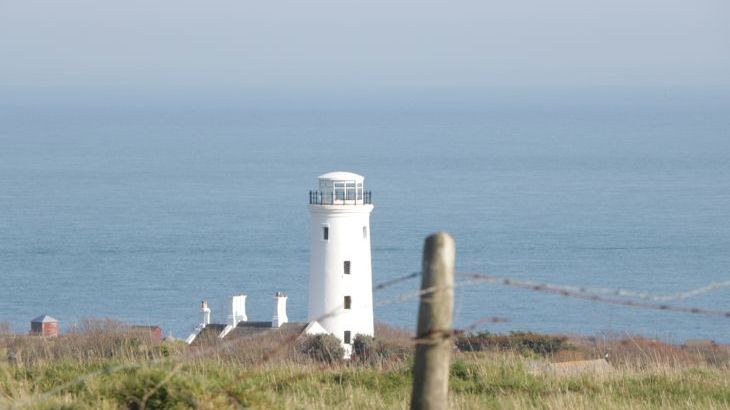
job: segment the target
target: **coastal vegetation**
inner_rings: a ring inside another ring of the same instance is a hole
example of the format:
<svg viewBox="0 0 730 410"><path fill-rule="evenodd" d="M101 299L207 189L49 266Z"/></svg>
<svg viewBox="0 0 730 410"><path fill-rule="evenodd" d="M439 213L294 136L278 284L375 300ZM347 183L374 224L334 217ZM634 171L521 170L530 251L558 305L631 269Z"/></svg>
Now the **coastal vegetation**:
<svg viewBox="0 0 730 410"><path fill-rule="evenodd" d="M411 392L412 338L409 332L383 325L376 327L377 338L355 338L353 360L342 361L321 352L336 349L327 338L292 338L274 334L231 342L215 342L194 348L178 341L157 341L143 330L129 328L117 322L89 320L56 339L6 333L0 337L0 408L76 409L295 408L407 408ZM515 333L506 335L478 334L455 335L450 376L450 400L453 408L473 409L490 408L730 408L730 348L705 342L689 346L677 346L649 339L629 337L577 337ZM586 359L605 360L608 364L599 370L568 366ZM551 369L550 363L567 363L560 372Z"/></svg>

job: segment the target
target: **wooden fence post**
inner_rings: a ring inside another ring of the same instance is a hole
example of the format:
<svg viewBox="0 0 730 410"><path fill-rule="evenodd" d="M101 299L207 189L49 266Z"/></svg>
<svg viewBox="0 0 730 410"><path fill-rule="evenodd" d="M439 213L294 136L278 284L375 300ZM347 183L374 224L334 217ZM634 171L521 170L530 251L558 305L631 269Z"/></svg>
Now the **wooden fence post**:
<svg viewBox="0 0 730 410"><path fill-rule="evenodd" d="M433 409L446 409L448 405L449 356L451 348L450 338L452 321L455 245L453 238L446 232L431 234L425 241L422 265L422 283L418 321L411 407L412 410Z"/></svg>

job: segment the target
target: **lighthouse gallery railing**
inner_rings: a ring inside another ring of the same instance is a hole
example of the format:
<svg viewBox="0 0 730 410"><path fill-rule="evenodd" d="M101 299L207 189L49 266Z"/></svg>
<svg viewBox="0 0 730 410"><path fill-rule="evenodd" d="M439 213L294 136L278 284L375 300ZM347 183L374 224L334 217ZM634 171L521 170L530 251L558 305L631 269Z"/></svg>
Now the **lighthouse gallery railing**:
<svg viewBox="0 0 730 410"><path fill-rule="evenodd" d="M338 195L334 192L325 192L314 190L316 191L309 191L309 205L359 205L372 204L372 195L371 191L365 191L355 197L350 197Z"/></svg>

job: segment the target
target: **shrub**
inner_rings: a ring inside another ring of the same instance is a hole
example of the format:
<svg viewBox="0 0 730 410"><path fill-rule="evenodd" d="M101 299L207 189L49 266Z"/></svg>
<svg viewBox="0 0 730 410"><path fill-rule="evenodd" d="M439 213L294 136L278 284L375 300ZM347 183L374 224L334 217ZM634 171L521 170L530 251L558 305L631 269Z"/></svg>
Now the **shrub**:
<svg viewBox="0 0 730 410"><path fill-rule="evenodd" d="M456 347L461 351L480 351L493 349L494 350L511 350L523 353L534 353L542 355L546 355L553 354L559 351L567 348L567 337L563 336L544 335L531 332L513 332L507 335L494 335L486 332L470 335L461 335L456 338Z"/></svg>
<svg viewBox="0 0 730 410"><path fill-rule="evenodd" d="M377 353L377 349L378 345L374 337L366 335L357 334L353 342L353 351L354 355L359 358L366 359Z"/></svg>
<svg viewBox="0 0 730 410"><path fill-rule="evenodd" d="M317 335L306 336L300 343L299 348L300 352L315 360L330 363L341 360L344 356L345 352L338 337L328 334L321 334Z"/></svg>
<svg viewBox="0 0 730 410"><path fill-rule="evenodd" d="M410 344L404 344L388 340L384 340L380 338L376 339L371 336L358 334L353 341L353 351L352 360L369 364L382 364L386 362L399 362L412 354L412 346Z"/></svg>

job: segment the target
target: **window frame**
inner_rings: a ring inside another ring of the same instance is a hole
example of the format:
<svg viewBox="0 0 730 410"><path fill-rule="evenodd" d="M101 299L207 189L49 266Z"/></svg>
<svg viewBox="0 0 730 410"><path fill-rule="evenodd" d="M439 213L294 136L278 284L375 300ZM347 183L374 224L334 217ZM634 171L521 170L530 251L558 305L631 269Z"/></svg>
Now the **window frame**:
<svg viewBox="0 0 730 410"><path fill-rule="evenodd" d="M334 199L336 201L338 201L338 203L344 202L346 199L346 182L344 181L335 181L333 185Z"/></svg>

